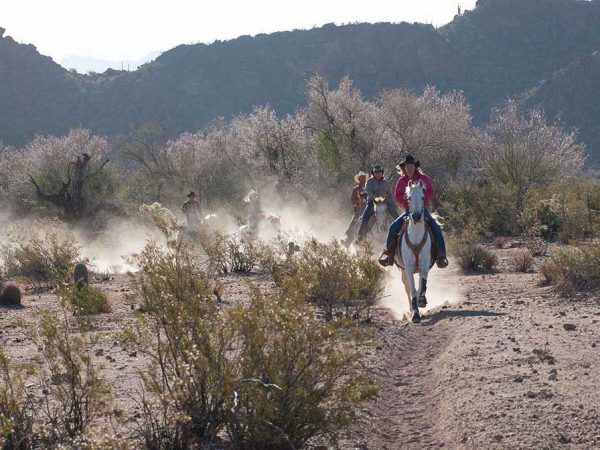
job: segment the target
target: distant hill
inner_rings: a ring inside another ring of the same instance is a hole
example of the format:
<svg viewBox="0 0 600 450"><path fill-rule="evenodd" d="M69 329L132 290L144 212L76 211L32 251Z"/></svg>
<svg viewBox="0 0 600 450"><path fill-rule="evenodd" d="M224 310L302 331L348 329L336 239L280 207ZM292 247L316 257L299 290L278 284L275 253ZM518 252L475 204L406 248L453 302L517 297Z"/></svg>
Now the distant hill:
<svg viewBox="0 0 600 450"><path fill-rule="evenodd" d="M85 74L90 72L101 73L109 69L118 70L136 70L138 67L151 61L160 55L160 51L155 51L148 54L144 57L138 60L107 60L90 57L80 56L71 56L64 58L60 61L60 65L68 69L75 69L78 73Z"/></svg>
<svg viewBox="0 0 600 450"><path fill-rule="evenodd" d="M600 50L592 54L579 59L541 83L526 96L526 106L531 107L541 107L549 117L559 120L567 127L580 129L580 137L588 146L590 161L593 165L600 166Z"/></svg>
<svg viewBox="0 0 600 450"><path fill-rule="evenodd" d="M260 104L270 104L282 115L303 105L306 79L318 71L335 84L347 74L366 97L373 97L383 88L404 88L417 92L432 84L444 91L463 90L472 107L475 120L480 123L487 119L490 108L534 88L560 70L600 49L600 0L479 0L475 9L455 18L451 23L436 30L431 25L399 23L359 24L339 26L327 25L320 28L241 37L230 41L178 46L132 72L112 71L85 76L69 72L36 52L34 47L17 44L9 37L0 40L0 139L9 144L21 144L36 133L61 133L74 126L84 126L109 135L129 132L132 127L148 121L160 122L173 133L196 129L219 116L229 118ZM578 107L563 105L561 111L572 111L568 123L579 127L588 146L598 146L600 114L580 118ZM546 91L539 86L540 95Z"/></svg>

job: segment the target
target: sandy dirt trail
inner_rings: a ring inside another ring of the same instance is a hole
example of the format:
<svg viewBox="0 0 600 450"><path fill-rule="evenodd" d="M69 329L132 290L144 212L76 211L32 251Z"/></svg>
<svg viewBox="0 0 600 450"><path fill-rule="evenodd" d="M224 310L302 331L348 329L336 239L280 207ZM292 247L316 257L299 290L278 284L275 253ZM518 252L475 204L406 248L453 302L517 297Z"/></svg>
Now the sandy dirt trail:
<svg viewBox="0 0 600 450"><path fill-rule="evenodd" d="M380 392L364 413L364 422L343 438L341 448L372 449L437 448L528 448L535 449L572 448L591 449L600 447L600 353L596 347L600 342L600 299L592 295L575 300L560 299L550 288L540 286L538 274L513 273L507 265L510 250L499 250L500 266L496 273L465 276L451 269L434 271L436 290L428 298L433 306L419 326L382 317L377 331L382 343L369 355L373 372L380 384ZM398 295L405 302L403 289Z"/></svg>

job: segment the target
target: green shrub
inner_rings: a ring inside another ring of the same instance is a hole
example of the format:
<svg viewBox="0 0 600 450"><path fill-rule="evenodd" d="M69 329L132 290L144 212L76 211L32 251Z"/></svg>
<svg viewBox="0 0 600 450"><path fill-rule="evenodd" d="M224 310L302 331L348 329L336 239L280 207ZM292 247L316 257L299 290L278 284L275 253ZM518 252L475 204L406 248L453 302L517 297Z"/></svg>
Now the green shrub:
<svg viewBox="0 0 600 450"><path fill-rule="evenodd" d="M548 242L542 237L536 235L528 234L524 234L523 237L525 246L530 252L533 256L546 256L548 249Z"/></svg>
<svg viewBox="0 0 600 450"><path fill-rule="evenodd" d="M277 283L282 287L284 295L300 295L308 302L314 304L327 322L337 315L356 320L370 320L372 307L382 295L384 271L368 254L354 256L335 241L329 244L320 243L315 239L309 239L299 251L293 255L284 254L271 260L271 270Z"/></svg>
<svg viewBox="0 0 600 450"><path fill-rule="evenodd" d="M138 326L127 332L128 341L141 352L149 356L152 363L141 374L145 392L140 400L142 415L137 427L139 435L148 449L177 448L190 448L202 441L212 439L224 426L224 406L232 394L231 381L233 374L232 360L228 359L228 351L233 345L233 333L220 312L212 295L214 285L184 246L171 246L165 251L154 245L148 245L134 260L141 271L137 289L146 315L140 317Z"/></svg>
<svg viewBox="0 0 600 450"><path fill-rule="evenodd" d="M101 378L97 368L93 363L90 348L91 343L80 332L75 334L69 319L71 314L67 308L63 307L59 315L46 313L41 316L31 337L40 349L42 363L41 372L42 391L46 400L40 404L40 417L43 421L40 433L42 438L47 446L54 446L58 443L68 443L84 433L94 419L103 416L110 391L108 384Z"/></svg>
<svg viewBox="0 0 600 450"><path fill-rule="evenodd" d="M25 386L26 368L22 365L10 360L0 347L0 448L5 449L24 450L33 448L35 442L33 434L34 415L33 411L34 405L33 398L28 394Z"/></svg>
<svg viewBox="0 0 600 450"><path fill-rule="evenodd" d="M457 181L451 185L441 201L439 211L444 220L444 229L455 233L465 229L475 229L479 234L501 233L505 232L512 233L518 232L517 212L513 205L512 196L508 189L485 180L481 180L473 176L466 179Z"/></svg>
<svg viewBox="0 0 600 450"><path fill-rule="evenodd" d="M543 200L538 202L532 207L526 208L519 219L519 223L523 229L523 233L528 236L539 236L546 240L550 240L554 238L563 224L558 211L556 202L549 200Z"/></svg>
<svg viewBox="0 0 600 450"><path fill-rule="evenodd" d="M483 269L484 270L492 270L498 265L498 259L496 255L481 244L481 240L476 232L472 230L467 230L456 237L450 240L450 249L460 268L465 272Z"/></svg>
<svg viewBox="0 0 600 450"><path fill-rule="evenodd" d="M70 276L71 270L79 258L79 248L73 235L51 224L40 224L44 231L38 231L30 229L16 229L11 232L11 244L3 246L2 251L6 274L10 277L21 277L38 284L51 285L55 280L67 281Z"/></svg>
<svg viewBox="0 0 600 450"><path fill-rule="evenodd" d="M345 337L343 329L315 320L313 310L302 296L263 296L254 287L250 303L221 309L212 296L215 284L183 247L171 246L166 250L150 245L135 259L141 270L137 288L145 314L139 316L137 326L126 332L128 343L149 357L151 364L140 373L144 388L140 399L141 417L137 424L138 434L147 449L201 448L227 431L234 448L281 448L290 443L300 449L312 438L330 436L352 421L357 407L364 398L373 392L373 386L356 369L357 354Z"/></svg>
<svg viewBox="0 0 600 450"><path fill-rule="evenodd" d="M246 273L250 272L258 265L260 258L259 250L261 246L256 244L240 242L235 235L227 235L217 234L212 242L205 243L204 247L209 259L209 268L212 272L223 273Z"/></svg>
<svg viewBox="0 0 600 450"><path fill-rule="evenodd" d="M357 406L375 391L371 381L359 373L356 364L359 355L344 346L341 330L315 320L313 313L302 297L293 299L288 297L266 296L254 289L250 305L236 307L232 312L233 326L236 331L236 341L240 343L240 361L239 376L234 385L234 401L228 416L227 431L236 449L252 448L269 449L302 448L313 438L331 437L354 421Z"/></svg>
<svg viewBox="0 0 600 450"><path fill-rule="evenodd" d="M106 297L101 290L95 287L92 287L87 284L81 284L80 288L76 285L64 286L57 291L60 298L72 306L75 310L75 315L84 316L93 315L110 312L110 306Z"/></svg>
<svg viewBox="0 0 600 450"><path fill-rule="evenodd" d="M600 287L600 245L591 243L587 245L576 247L562 247L545 262L541 266L541 272L545 279L551 284L556 286L559 291L566 296L570 296L579 291L594 291Z"/></svg>

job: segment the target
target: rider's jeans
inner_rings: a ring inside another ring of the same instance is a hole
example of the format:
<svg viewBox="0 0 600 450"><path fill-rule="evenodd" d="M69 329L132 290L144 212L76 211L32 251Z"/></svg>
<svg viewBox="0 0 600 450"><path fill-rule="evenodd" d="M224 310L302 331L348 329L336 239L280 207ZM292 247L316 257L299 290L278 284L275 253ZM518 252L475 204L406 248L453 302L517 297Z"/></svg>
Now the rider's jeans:
<svg viewBox="0 0 600 450"><path fill-rule="evenodd" d="M446 246L441 228L435 219L431 215L426 207L424 210L424 218L426 222L430 227L440 250L445 255L446 253ZM398 233L405 218L409 216L409 211L405 209L405 212L401 215L390 225L387 238L386 248L389 248L393 239Z"/></svg>
<svg viewBox="0 0 600 450"><path fill-rule="evenodd" d="M366 229L368 221L374 209L374 203L371 198L367 203L363 212L361 220L361 224L359 230L358 236L360 240L364 239L367 229ZM387 205L389 209L390 213L395 220L399 215L397 207L395 204L390 204L388 201Z"/></svg>

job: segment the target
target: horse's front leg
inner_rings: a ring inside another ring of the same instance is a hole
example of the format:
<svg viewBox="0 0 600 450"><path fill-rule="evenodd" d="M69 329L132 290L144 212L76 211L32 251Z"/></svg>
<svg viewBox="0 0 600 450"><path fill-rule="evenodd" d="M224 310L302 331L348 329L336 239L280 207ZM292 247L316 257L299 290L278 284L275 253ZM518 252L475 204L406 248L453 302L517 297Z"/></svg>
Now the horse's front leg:
<svg viewBox="0 0 600 450"><path fill-rule="evenodd" d="M416 323L420 322L420 316L418 308L419 308L418 301L418 293L415 285L414 278L414 269L411 267L406 269L406 277L408 282L410 293L410 304L411 310L413 314L412 321Z"/></svg>
<svg viewBox="0 0 600 450"><path fill-rule="evenodd" d="M427 301L426 297L427 285L428 274L430 265L430 258L425 256L421 262L420 273L420 282L418 298L418 306L422 308L427 307Z"/></svg>
<svg viewBox="0 0 600 450"><path fill-rule="evenodd" d="M418 297L418 306L422 308L426 307L427 305L426 293L427 289L427 273L425 273L421 272L420 279L420 283Z"/></svg>

